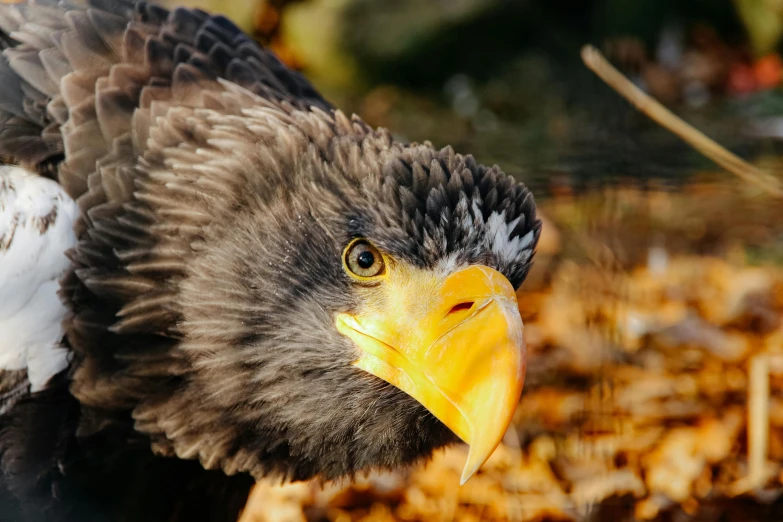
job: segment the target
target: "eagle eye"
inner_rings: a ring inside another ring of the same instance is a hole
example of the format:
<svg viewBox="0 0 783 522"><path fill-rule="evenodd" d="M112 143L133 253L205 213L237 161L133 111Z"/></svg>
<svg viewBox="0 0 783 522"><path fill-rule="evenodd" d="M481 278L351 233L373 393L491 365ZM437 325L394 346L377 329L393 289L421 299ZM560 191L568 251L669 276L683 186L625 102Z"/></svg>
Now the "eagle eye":
<svg viewBox="0 0 783 522"><path fill-rule="evenodd" d="M356 239L347 246L344 252L344 265L349 274L359 279L373 278L385 274L385 262L381 253L371 243L364 239Z"/></svg>

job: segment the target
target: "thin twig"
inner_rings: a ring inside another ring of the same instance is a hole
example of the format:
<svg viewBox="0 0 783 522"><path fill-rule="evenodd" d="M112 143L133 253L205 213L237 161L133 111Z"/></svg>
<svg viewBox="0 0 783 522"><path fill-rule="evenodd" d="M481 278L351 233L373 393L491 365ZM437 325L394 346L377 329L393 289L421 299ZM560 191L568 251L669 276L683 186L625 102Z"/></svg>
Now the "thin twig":
<svg viewBox="0 0 783 522"><path fill-rule="evenodd" d="M735 175L748 182L753 184L778 197L783 197L783 187L780 180L766 173L735 155L674 114L661 104L637 87L606 60L604 56L594 46L586 45L581 49L582 62L614 90L634 105L643 113L682 139L705 156Z"/></svg>
<svg viewBox="0 0 783 522"><path fill-rule="evenodd" d="M770 384L770 356L766 353L760 353L751 358L748 369L747 412L747 443L748 449L747 468L747 474L730 484L726 490L729 496L738 496L752 492L763 497L763 488L777 473L778 466L768 461L770 423L769 418Z"/></svg>
<svg viewBox="0 0 783 522"><path fill-rule="evenodd" d="M748 378L749 384L748 407L748 475L752 484L756 487L762 487L767 466L768 451L770 382L768 357L765 353L751 358Z"/></svg>

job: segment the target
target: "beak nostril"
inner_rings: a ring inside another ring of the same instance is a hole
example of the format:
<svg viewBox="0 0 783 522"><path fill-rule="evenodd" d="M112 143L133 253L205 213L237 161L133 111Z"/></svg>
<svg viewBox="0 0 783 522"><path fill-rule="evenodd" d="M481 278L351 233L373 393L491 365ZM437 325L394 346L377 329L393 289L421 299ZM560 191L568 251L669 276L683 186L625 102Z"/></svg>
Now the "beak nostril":
<svg viewBox="0 0 783 522"><path fill-rule="evenodd" d="M452 307L449 311L447 315L450 315L454 313L462 311L466 311L472 308L475 302L471 301L466 301L468 302L463 302L456 305Z"/></svg>

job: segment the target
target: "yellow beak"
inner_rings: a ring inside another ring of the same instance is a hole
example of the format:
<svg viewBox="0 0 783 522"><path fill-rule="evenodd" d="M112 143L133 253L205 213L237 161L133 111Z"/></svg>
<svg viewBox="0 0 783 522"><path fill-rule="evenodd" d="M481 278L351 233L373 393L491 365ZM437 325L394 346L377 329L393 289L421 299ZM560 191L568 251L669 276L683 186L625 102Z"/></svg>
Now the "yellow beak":
<svg viewBox="0 0 783 522"><path fill-rule="evenodd" d="M500 272L482 265L474 265L449 275L445 280L423 285L399 283L391 291L406 294L392 301L388 309L355 315L337 314L336 325L339 331L353 340L362 353L354 365L401 389L419 402L471 447L461 480L463 485L490 456L501 440L510 423L522 391L526 365L526 351L522 333L523 327L513 286Z"/></svg>

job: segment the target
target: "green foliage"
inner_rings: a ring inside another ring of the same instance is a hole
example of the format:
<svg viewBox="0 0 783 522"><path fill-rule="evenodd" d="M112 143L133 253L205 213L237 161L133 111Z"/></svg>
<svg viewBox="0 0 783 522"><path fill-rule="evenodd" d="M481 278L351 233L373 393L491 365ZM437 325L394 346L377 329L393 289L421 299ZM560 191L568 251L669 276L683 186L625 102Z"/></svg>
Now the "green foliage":
<svg viewBox="0 0 783 522"><path fill-rule="evenodd" d="M783 30L783 3L769 0L734 0L739 15L746 28L750 41L755 52L759 55L764 55L774 50L780 41Z"/></svg>

